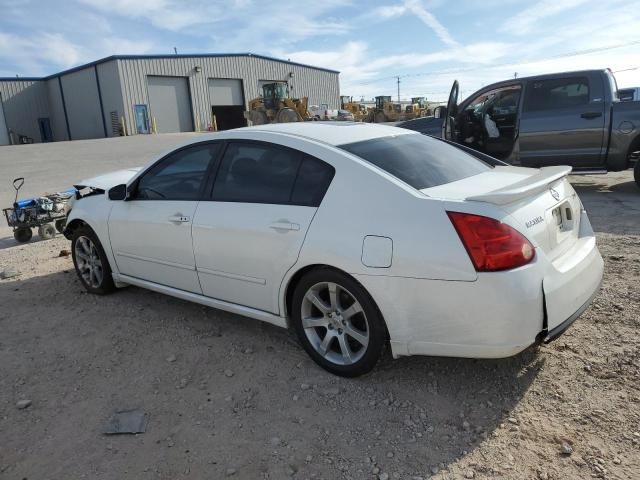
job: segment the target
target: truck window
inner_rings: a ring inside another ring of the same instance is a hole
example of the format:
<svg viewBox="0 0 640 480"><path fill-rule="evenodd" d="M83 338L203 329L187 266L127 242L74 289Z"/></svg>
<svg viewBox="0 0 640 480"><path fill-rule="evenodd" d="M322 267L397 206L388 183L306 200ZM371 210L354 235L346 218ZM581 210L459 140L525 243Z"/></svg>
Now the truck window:
<svg viewBox="0 0 640 480"><path fill-rule="evenodd" d="M560 78L545 80L535 80L528 82L524 105L524 111L530 112L535 111L560 110L588 104L590 100L589 83L587 78L583 77L575 78Z"/></svg>

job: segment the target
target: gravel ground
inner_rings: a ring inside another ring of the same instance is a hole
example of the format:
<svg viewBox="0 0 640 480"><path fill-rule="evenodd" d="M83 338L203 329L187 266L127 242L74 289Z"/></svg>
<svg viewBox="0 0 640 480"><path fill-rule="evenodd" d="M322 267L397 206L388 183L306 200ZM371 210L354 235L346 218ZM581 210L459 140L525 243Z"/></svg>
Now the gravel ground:
<svg viewBox="0 0 640 480"><path fill-rule="evenodd" d="M640 478L640 192L631 181L631 171L613 175L573 179L592 219L606 267L604 285L595 302L564 336L551 344L505 360L487 361L417 357L394 360L386 358L372 374L354 380L335 377L315 366L286 330L132 287L104 297L87 295L76 278L70 257L58 254L70 246L64 238L18 246L7 240L0 252L0 270L16 268L20 275L0 281L0 455L0 479L130 478L143 479L211 478L438 479L486 478L529 479ZM139 408L146 412L147 428L145 434L106 436L102 432L114 410Z"/></svg>

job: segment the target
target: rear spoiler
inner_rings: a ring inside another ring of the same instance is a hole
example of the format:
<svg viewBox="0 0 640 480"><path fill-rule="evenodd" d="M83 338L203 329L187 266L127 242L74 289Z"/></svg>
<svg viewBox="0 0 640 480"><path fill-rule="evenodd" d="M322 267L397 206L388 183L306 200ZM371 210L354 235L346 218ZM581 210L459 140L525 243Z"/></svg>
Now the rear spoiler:
<svg viewBox="0 0 640 480"><path fill-rule="evenodd" d="M509 204L530 196L535 193L548 189L550 184L568 175L572 169L570 166L551 166L539 168L539 172L512 185L483 194L470 196L465 200L486 202L496 204Z"/></svg>

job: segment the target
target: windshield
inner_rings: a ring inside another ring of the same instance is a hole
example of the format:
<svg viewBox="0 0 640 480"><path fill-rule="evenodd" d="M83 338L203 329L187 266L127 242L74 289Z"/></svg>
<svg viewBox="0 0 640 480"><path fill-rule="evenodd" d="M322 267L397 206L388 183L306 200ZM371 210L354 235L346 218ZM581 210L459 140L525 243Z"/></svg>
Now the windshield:
<svg viewBox="0 0 640 480"><path fill-rule="evenodd" d="M424 189L456 181L488 171L493 167L445 142L431 137L419 134L402 134L396 136L384 137L343 145L339 147L377 166L416 189Z"/></svg>

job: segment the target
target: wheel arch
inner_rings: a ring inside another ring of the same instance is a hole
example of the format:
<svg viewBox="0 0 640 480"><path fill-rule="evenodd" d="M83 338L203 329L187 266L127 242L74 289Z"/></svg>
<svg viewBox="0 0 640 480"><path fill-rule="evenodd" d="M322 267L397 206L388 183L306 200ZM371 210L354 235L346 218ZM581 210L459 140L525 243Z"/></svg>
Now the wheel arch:
<svg viewBox="0 0 640 480"><path fill-rule="evenodd" d="M631 156L634 152L636 152L640 151L640 133L638 133L635 138L631 141L627 152L626 158L629 160Z"/></svg>
<svg viewBox="0 0 640 480"><path fill-rule="evenodd" d="M83 220L79 218L75 218L64 227L63 235L69 240L71 240L75 231L79 228L83 226L88 226L91 228L89 224Z"/></svg>
<svg viewBox="0 0 640 480"><path fill-rule="evenodd" d="M294 274L290 276L286 284L284 295L284 314L287 324L287 328L291 328L291 316L293 297L294 292L301 279L309 272L323 269L338 272L349 277L364 289L371 299L382 320L386 330L387 340L390 338L387 324L382 312L373 296L365 286L352 275L342 269L326 264L311 264L299 268Z"/></svg>

